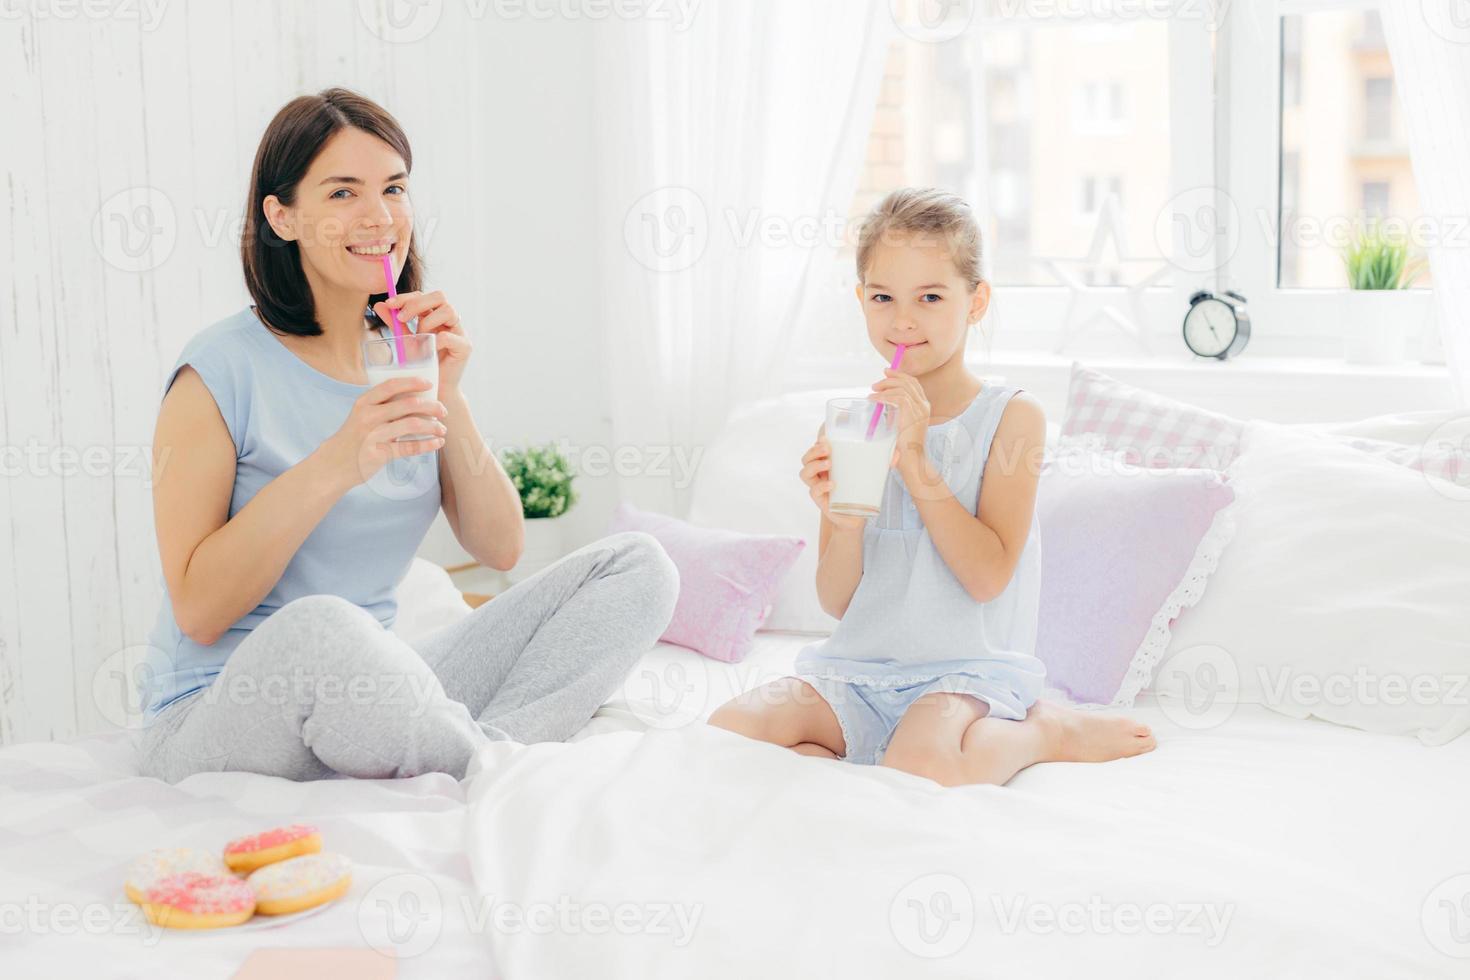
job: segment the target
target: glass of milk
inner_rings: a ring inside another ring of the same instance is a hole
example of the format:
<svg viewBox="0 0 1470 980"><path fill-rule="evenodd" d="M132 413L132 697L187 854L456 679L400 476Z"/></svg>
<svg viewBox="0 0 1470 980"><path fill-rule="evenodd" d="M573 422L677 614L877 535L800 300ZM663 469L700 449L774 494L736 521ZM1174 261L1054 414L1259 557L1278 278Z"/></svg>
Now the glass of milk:
<svg viewBox="0 0 1470 980"><path fill-rule="evenodd" d="M830 475L832 486L828 511L837 514L864 517L877 516L888 477L897 435L897 410L892 406L862 398L839 398L827 401L825 435L830 445L831 462ZM875 408L881 408L876 428L869 439L868 431Z"/></svg>
<svg viewBox="0 0 1470 980"><path fill-rule="evenodd" d="M432 387L426 391L411 391L396 396L391 400L423 398L436 401L438 385L438 362L434 334L413 334L405 331L402 336L403 360L399 362L394 338L373 339L363 342L364 364L370 387L397 377L418 377L431 381ZM419 441L434 438L428 434L409 434L398 437L395 441Z"/></svg>

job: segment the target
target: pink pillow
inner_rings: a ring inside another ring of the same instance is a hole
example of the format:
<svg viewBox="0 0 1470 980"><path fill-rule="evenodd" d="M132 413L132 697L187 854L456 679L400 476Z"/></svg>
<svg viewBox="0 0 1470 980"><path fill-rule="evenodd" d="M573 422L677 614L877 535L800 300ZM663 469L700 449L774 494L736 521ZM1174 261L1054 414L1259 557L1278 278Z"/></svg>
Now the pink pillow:
<svg viewBox="0 0 1470 980"><path fill-rule="evenodd" d="M1049 688L1075 703L1127 708L1146 685L1170 641L1170 626L1183 608L1196 604L1235 528L1227 507L1236 496L1221 474L1205 469L1150 469L1127 465L1120 454L1100 454L1064 448L1044 466L1038 489L1037 506L1042 544L1037 655L1045 664Z"/></svg>
<svg viewBox="0 0 1470 980"><path fill-rule="evenodd" d="M735 663L745 658L754 641L754 634L767 617L781 582L807 543L802 539L782 536L756 535L696 526L669 516L643 511L622 503L614 516L610 532L644 531L659 540L680 574L680 590L673 617L661 641L687 647L718 661Z"/></svg>
<svg viewBox="0 0 1470 980"><path fill-rule="evenodd" d="M1148 467L1174 467L1225 470L1237 454L1245 422L1133 386L1073 362L1061 437L1065 438L1096 433L1106 449L1126 452L1129 462Z"/></svg>

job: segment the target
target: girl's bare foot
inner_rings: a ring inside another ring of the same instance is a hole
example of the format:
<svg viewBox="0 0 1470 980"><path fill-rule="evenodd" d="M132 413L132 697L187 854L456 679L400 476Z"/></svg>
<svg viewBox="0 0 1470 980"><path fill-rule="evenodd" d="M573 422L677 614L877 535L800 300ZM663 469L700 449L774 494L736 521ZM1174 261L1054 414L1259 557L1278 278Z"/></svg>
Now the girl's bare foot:
<svg viewBox="0 0 1470 980"><path fill-rule="evenodd" d="M1028 711L1027 720L1035 720L1047 732L1052 751L1047 757L1049 761L1102 762L1138 755L1153 750L1157 743L1148 725L1129 719L1074 709L1038 699Z"/></svg>

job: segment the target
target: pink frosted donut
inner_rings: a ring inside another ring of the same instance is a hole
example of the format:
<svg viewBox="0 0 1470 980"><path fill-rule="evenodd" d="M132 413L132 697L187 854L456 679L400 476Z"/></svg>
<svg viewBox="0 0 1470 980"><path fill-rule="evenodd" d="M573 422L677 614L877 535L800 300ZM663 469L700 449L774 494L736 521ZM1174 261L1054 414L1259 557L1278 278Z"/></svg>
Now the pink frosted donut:
<svg viewBox="0 0 1470 980"><path fill-rule="evenodd" d="M266 865L301 855L319 852L322 846L320 834L315 826L299 824L294 824L230 841L224 848L224 862L231 870L242 873L248 873Z"/></svg>
<svg viewBox="0 0 1470 980"><path fill-rule="evenodd" d="M255 891L246 881L228 874L214 875L191 871L163 877L144 893L142 907L149 921L162 927L184 929L205 929L237 925L251 918L255 910Z"/></svg>
<svg viewBox="0 0 1470 980"><path fill-rule="evenodd" d="M264 915L281 915L321 905L344 894L351 885L351 865L346 857L337 853L324 852L300 856L266 866L252 873L246 880L254 890L257 913Z"/></svg>
<svg viewBox="0 0 1470 980"><path fill-rule="evenodd" d="M217 855L192 847L155 849L137 858L130 867L125 883L125 892L131 901L141 904L148 889L167 876L189 871L217 875L229 875L229 870Z"/></svg>

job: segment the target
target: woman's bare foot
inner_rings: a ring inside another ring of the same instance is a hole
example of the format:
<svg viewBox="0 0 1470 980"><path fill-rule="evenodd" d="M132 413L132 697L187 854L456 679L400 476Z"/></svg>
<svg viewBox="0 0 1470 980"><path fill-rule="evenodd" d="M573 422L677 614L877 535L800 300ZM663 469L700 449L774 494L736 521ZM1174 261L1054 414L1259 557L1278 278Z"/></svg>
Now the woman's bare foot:
<svg viewBox="0 0 1470 980"><path fill-rule="evenodd" d="M1138 755L1155 749L1156 742L1149 726L1130 719L1081 711L1039 699L1028 711L1027 720L1035 719L1047 732L1053 751L1048 757L1048 761L1101 762Z"/></svg>

